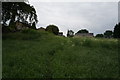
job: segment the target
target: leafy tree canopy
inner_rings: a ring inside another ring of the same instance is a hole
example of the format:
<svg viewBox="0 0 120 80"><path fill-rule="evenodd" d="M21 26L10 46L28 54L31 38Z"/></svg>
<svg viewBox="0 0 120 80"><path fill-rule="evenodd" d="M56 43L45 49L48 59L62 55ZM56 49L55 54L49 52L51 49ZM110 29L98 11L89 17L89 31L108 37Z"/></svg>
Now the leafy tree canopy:
<svg viewBox="0 0 120 80"><path fill-rule="evenodd" d="M115 25L113 34L114 38L120 38L120 23Z"/></svg>
<svg viewBox="0 0 120 80"><path fill-rule="evenodd" d="M67 37L73 37L74 35L74 34L73 30L68 30L67 35Z"/></svg>
<svg viewBox="0 0 120 80"><path fill-rule="evenodd" d="M104 34L105 37L107 38L111 38L113 36L113 32L110 30L106 30Z"/></svg>
<svg viewBox="0 0 120 80"><path fill-rule="evenodd" d="M82 29L77 32L78 33L89 33L89 31L85 29Z"/></svg>
<svg viewBox="0 0 120 80"><path fill-rule="evenodd" d="M104 37L104 35L102 34L98 34L94 37Z"/></svg>
<svg viewBox="0 0 120 80"><path fill-rule="evenodd" d="M32 26L33 23L37 23L38 22L36 12L33 6L29 6L31 5L24 2L3 2L2 5L2 23L5 27L7 25L7 21L11 21L10 22L8 25L13 22L18 21L26 23L26 22L30 24Z"/></svg>
<svg viewBox="0 0 120 80"><path fill-rule="evenodd" d="M57 26L53 25L50 25L46 27L46 31L50 32L56 35L58 35L59 32L59 28Z"/></svg>

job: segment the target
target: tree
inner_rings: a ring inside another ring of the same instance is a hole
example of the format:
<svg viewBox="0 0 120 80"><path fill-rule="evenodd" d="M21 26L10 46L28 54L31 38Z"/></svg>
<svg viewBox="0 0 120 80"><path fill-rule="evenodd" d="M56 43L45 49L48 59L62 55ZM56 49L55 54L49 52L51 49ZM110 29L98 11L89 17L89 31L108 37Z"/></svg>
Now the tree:
<svg viewBox="0 0 120 80"><path fill-rule="evenodd" d="M50 32L56 35L58 35L59 31L58 27L54 25L50 25L46 27L46 31Z"/></svg>
<svg viewBox="0 0 120 80"><path fill-rule="evenodd" d="M72 30L68 30L67 35L67 37L73 37L74 36L74 32Z"/></svg>
<svg viewBox="0 0 120 80"><path fill-rule="evenodd" d="M120 23L118 24L116 24L114 28L113 37L116 38L120 38Z"/></svg>
<svg viewBox="0 0 120 80"><path fill-rule="evenodd" d="M104 34L104 37L107 38L112 38L113 36L113 32L110 30L106 30Z"/></svg>
<svg viewBox="0 0 120 80"><path fill-rule="evenodd" d="M34 29L36 29L36 26L35 22L33 23L31 28Z"/></svg>
<svg viewBox="0 0 120 80"><path fill-rule="evenodd" d="M98 34L94 37L98 37L101 38L105 36L102 34Z"/></svg>
<svg viewBox="0 0 120 80"><path fill-rule="evenodd" d="M89 33L89 31L85 29L82 29L77 32L78 33Z"/></svg>
<svg viewBox="0 0 120 80"><path fill-rule="evenodd" d="M30 24L31 27L34 22L36 24L38 22L36 12L33 6L29 6L31 5L24 2L3 2L2 5L2 23L3 27L6 26L8 26L13 23L17 21L25 23L27 20L28 24ZM6 22L11 21L8 23Z"/></svg>

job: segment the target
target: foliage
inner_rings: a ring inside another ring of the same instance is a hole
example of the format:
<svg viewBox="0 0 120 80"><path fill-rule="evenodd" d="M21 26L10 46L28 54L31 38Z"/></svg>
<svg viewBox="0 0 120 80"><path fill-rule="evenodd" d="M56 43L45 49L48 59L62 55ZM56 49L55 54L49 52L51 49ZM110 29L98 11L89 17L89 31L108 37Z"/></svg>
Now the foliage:
<svg viewBox="0 0 120 80"><path fill-rule="evenodd" d="M36 12L33 6L29 6L31 5L24 2L3 2L2 5L2 22L5 27L7 25L7 21L11 21L10 22L8 25L11 23L16 22L14 21L18 21L29 24L30 22L32 26L33 23L37 23L37 17ZM27 21L28 20L30 21Z"/></svg>
<svg viewBox="0 0 120 80"><path fill-rule="evenodd" d="M50 25L46 27L46 31L50 32L56 35L58 35L59 31L58 27L54 25Z"/></svg>
<svg viewBox="0 0 120 80"><path fill-rule="evenodd" d="M85 29L82 29L77 32L78 33L89 33L89 31Z"/></svg>
<svg viewBox="0 0 120 80"><path fill-rule="evenodd" d="M3 28L2 26L2 33L9 33L10 31L9 27L8 26L4 26Z"/></svg>
<svg viewBox="0 0 120 80"><path fill-rule="evenodd" d="M36 26L35 22L33 23L31 28L34 29L36 29Z"/></svg>
<svg viewBox="0 0 120 80"><path fill-rule="evenodd" d="M105 38L111 38L113 36L113 32L110 30L106 30L104 34Z"/></svg>
<svg viewBox="0 0 120 80"><path fill-rule="evenodd" d="M74 35L74 34L73 30L68 30L67 35L67 37L73 37Z"/></svg>
<svg viewBox="0 0 120 80"><path fill-rule="evenodd" d="M102 34L98 34L94 37L100 37L101 38L105 36Z"/></svg>
<svg viewBox="0 0 120 80"><path fill-rule="evenodd" d="M114 26L114 30L113 34L114 38L120 38L120 22L119 24L116 24L115 28Z"/></svg>
<svg viewBox="0 0 120 80"><path fill-rule="evenodd" d="M3 68L2 73L2 78L52 78L91 78L89 79L98 78L115 78L113 79L119 78L119 68L118 53L116 52L118 49L118 43L117 39L91 38L69 38L57 36L49 33L45 31L40 31L29 29L31 30L25 30L21 32L10 33L8 34L3 34L3 38L2 43L3 43L2 48L2 64ZM29 36L26 38L24 37Z"/></svg>

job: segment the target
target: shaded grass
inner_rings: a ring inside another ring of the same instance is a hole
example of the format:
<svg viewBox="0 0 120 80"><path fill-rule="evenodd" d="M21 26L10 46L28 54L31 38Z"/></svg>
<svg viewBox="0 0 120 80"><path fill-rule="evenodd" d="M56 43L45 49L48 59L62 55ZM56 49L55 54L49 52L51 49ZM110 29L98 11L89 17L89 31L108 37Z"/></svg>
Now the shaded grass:
<svg viewBox="0 0 120 80"><path fill-rule="evenodd" d="M118 78L119 76L119 69L118 54L117 50L118 50L117 40L113 39L106 39L86 38L68 38L56 36L52 34L42 31L37 31L31 30L33 31L25 31L16 33L4 34L3 35L3 45L2 43L3 49L3 78Z"/></svg>

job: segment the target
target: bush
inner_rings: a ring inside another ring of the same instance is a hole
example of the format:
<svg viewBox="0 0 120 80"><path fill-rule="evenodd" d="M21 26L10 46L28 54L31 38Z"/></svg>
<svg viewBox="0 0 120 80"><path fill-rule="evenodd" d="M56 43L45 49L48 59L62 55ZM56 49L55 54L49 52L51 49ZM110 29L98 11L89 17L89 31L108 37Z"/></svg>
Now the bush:
<svg viewBox="0 0 120 80"><path fill-rule="evenodd" d="M102 34L97 34L95 37L101 38L105 36Z"/></svg>
<svg viewBox="0 0 120 80"><path fill-rule="evenodd" d="M11 32L8 26L4 26L3 28L2 26L2 33L7 33Z"/></svg>
<svg viewBox="0 0 120 80"><path fill-rule="evenodd" d="M49 25L48 27L47 25L46 31L50 32L56 35L58 35L59 31L58 27L54 25Z"/></svg>
<svg viewBox="0 0 120 80"><path fill-rule="evenodd" d="M28 30L23 30L20 32L11 33L3 34L2 38L4 39L8 39L21 40L35 40L41 37L40 31L39 33L37 30L30 29L26 29Z"/></svg>
<svg viewBox="0 0 120 80"><path fill-rule="evenodd" d="M89 33L89 31L85 29L82 29L77 32L78 33Z"/></svg>

